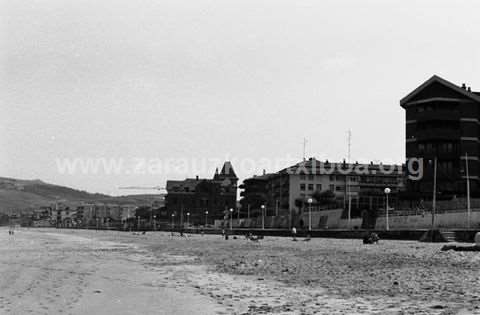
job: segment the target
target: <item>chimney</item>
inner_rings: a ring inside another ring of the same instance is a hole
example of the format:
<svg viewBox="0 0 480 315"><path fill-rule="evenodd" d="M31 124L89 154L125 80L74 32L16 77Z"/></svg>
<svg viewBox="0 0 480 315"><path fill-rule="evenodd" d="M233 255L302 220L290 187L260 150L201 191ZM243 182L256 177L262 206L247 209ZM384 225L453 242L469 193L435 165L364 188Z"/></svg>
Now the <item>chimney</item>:
<svg viewBox="0 0 480 315"><path fill-rule="evenodd" d="M461 85L462 89L466 90L464 89L466 89L466 84L464 83L462 83L462 87Z"/></svg>
<svg viewBox="0 0 480 315"><path fill-rule="evenodd" d="M467 87L467 91L470 92L471 92L471 87Z"/></svg>
<svg viewBox="0 0 480 315"><path fill-rule="evenodd" d="M263 175L266 175L266 171L267 170L263 169Z"/></svg>
<svg viewBox="0 0 480 315"><path fill-rule="evenodd" d="M198 181L199 180L199 176L197 174L196 176L196 180Z"/></svg>

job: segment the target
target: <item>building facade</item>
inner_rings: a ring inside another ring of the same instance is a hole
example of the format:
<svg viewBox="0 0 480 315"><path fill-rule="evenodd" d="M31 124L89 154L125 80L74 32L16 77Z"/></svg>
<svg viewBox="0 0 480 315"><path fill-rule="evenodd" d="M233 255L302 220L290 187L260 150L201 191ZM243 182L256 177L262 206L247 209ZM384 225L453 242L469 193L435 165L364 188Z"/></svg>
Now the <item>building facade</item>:
<svg viewBox="0 0 480 315"><path fill-rule="evenodd" d="M407 191L418 198L432 198L435 161L436 160L437 193L439 198L446 198L466 194L467 163L472 195L479 195L479 184L480 127L480 93L471 91L465 84L458 86L437 76L433 76L401 100L400 105L405 109L406 125L406 156L407 164L422 170L423 175L418 178L407 180ZM418 167L412 160L419 161ZM407 172L411 172L410 167L407 167Z"/></svg>
<svg viewBox="0 0 480 315"><path fill-rule="evenodd" d="M236 212L237 188L238 179L231 163L227 160L219 173L217 169L212 179L190 178L183 180L168 180L166 185L167 193L165 200L165 206L167 213L171 216L175 225L186 223L187 221L191 224L200 224L211 223L216 219L222 219L232 208Z"/></svg>
<svg viewBox="0 0 480 315"><path fill-rule="evenodd" d="M334 207L347 209L349 203L354 215L360 216L362 211L383 208L385 204L385 196L384 191L386 187L390 188L393 197L404 187L404 174L402 165L395 165L347 163L343 162L339 163L323 162L312 158L274 173L251 177L245 180L242 185L241 201L243 217L248 209L252 216L261 214L260 208L262 204L266 207L266 216L299 214L306 210L308 199L312 198L313 210L320 210Z"/></svg>

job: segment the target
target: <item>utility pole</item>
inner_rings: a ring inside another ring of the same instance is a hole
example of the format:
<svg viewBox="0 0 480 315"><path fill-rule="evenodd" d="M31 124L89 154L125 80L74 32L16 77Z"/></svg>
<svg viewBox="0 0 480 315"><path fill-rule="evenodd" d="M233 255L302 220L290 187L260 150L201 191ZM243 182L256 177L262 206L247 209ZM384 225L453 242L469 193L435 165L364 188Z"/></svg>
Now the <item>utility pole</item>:
<svg viewBox="0 0 480 315"><path fill-rule="evenodd" d="M433 182L433 191L432 210L432 218L431 223L432 237L432 241L433 239L433 232L435 221L436 203L436 190L437 172L437 157L435 157L434 162L434 172L433 177L434 175Z"/></svg>
<svg viewBox="0 0 480 315"><path fill-rule="evenodd" d="M467 194L467 228L470 229L471 219L471 213L470 194L470 187L469 174L468 155L469 154L465 153L466 171L466 176Z"/></svg>
<svg viewBox="0 0 480 315"><path fill-rule="evenodd" d="M349 178L346 174L345 178L346 182L348 203L348 225L347 223L349 230L351 227L351 200L350 187ZM347 162L348 166L350 164L351 150L351 130L349 129L347 133L348 134L348 138L347 142L348 142L347 158Z"/></svg>

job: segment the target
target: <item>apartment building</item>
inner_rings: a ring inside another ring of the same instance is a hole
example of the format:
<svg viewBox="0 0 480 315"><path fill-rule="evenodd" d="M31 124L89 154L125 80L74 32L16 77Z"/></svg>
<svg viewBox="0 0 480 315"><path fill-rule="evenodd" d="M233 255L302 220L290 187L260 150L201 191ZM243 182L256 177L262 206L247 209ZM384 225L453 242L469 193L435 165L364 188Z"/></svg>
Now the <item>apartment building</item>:
<svg viewBox="0 0 480 315"><path fill-rule="evenodd" d="M480 167L479 161L480 151L480 92L474 92L466 84L456 85L437 76L433 76L402 99L399 104L405 111L406 135L406 155L407 163L414 159L420 159L422 164L423 176L417 180L409 180L407 184L407 190L420 198L431 198L433 191L433 178L435 159L437 160L437 191L440 196L466 195L466 183L467 163L472 195L480 195L479 185Z"/></svg>

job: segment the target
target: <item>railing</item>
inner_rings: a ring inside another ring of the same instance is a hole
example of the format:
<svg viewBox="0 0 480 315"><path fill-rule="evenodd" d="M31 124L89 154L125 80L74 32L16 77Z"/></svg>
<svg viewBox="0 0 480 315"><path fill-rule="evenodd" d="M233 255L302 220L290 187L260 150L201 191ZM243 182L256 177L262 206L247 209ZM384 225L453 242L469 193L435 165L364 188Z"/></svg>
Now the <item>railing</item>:
<svg viewBox="0 0 480 315"><path fill-rule="evenodd" d="M416 113L412 119L416 119L418 121L439 120L451 120L449 121L459 120L461 114L457 111L437 110L435 111L427 111L419 113Z"/></svg>
<svg viewBox="0 0 480 315"><path fill-rule="evenodd" d="M417 130L416 132L416 136L417 140L430 139L455 139L460 137L460 131L455 129L451 129L433 128L434 129Z"/></svg>

